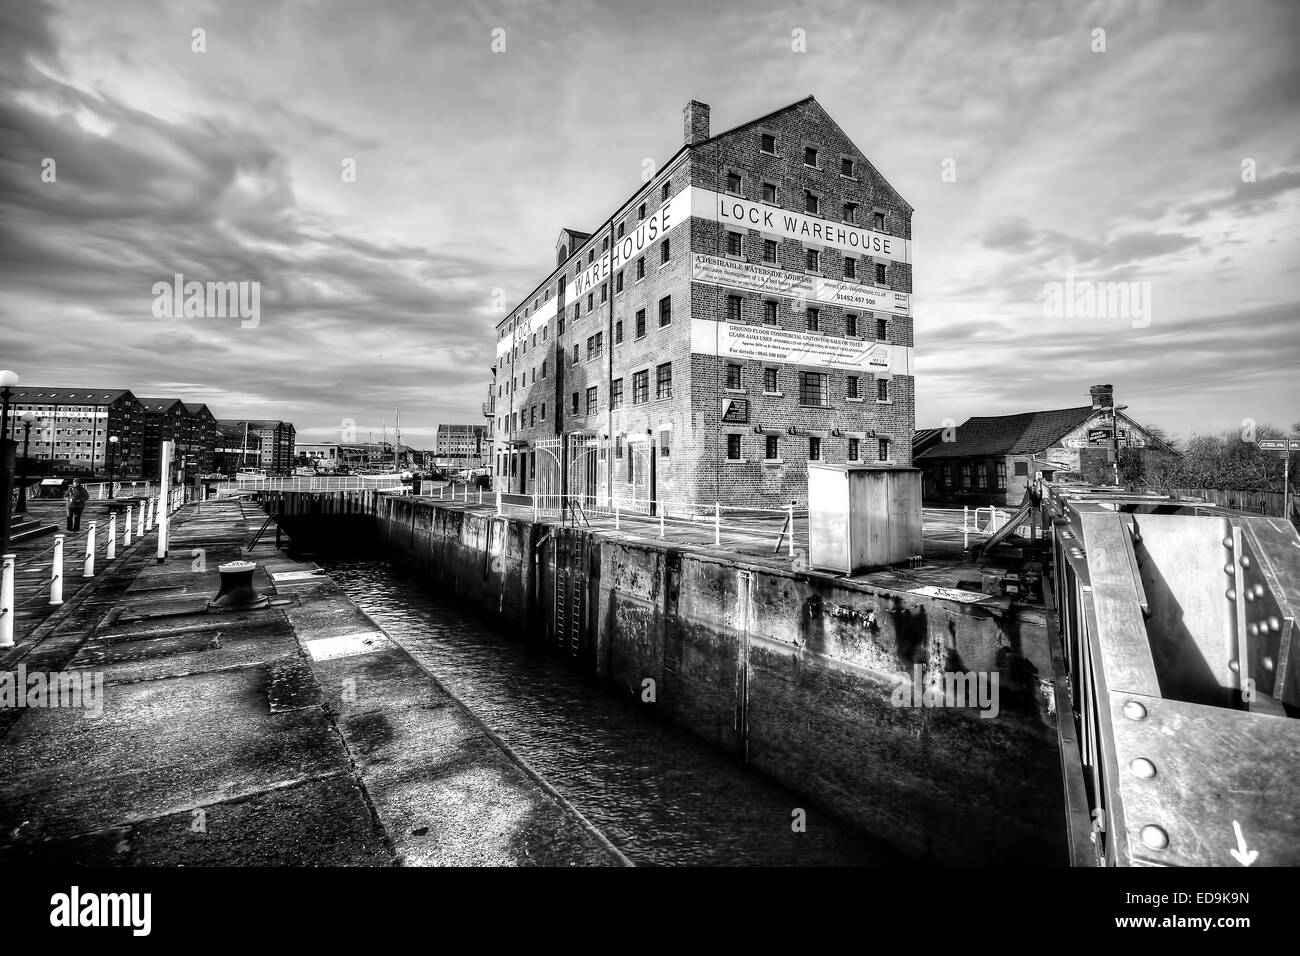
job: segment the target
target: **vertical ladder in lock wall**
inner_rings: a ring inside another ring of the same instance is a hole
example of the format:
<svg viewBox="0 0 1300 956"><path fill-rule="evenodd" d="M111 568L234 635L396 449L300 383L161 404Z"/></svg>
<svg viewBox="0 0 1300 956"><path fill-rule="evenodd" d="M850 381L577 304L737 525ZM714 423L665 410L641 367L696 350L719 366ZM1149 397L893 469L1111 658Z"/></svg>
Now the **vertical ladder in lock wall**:
<svg viewBox="0 0 1300 956"><path fill-rule="evenodd" d="M586 564L586 537L570 529L557 529L553 537L555 550L554 571L554 637L557 648L575 657L579 654L585 622L585 596L587 587Z"/></svg>

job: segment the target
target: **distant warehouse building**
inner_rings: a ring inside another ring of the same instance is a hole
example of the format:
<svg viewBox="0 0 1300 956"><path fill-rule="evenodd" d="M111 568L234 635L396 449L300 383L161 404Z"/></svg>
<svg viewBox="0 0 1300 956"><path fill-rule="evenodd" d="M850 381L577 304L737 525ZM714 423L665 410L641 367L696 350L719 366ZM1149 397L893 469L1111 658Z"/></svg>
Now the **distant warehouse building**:
<svg viewBox="0 0 1300 956"><path fill-rule="evenodd" d="M487 432L487 427L482 424L438 424L435 429L434 460L436 464L457 467L476 466L484 462L489 451L490 437Z"/></svg>
<svg viewBox="0 0 1300 956"><path fill-rule="evenodd" d="M53 388L36 386L14 388L11 400L8 436L17 442L17 454L22 456L25 430L20 417L29 410L36 416L29 433L28 452L34 467L47 474L84 472L88 474L107 474L111 468L118 477L141 477L146 447L146 409L130 390L119 388Z"/></svg>
<svg viewBox="0 0 1300 956"><path fill-rule="evenodd" d="M602 502L612 494L645 509L649 498L701 506L715 501L773 507L806 497L808 461L910 465L914 410L911 239L911 208L811 96L718 135L710 135L708 106L693 101L685 108L683 147L592 233L565 228L556 242L556 269L497 325L497 364L485 413L493 420L492 462L499 486L511 491L580 495Z"/></svg>
<svg viewBox="0 0 1300 956"><path fill-rule="evenodd" d="M292 423L274 420L218 420L218 437L216 459L217 470L232 474L242 467L256 467L266 470L269 475L287 475L293 472L295 457L296 431Z"/></svg>
<svg viewBox="0 0 1300 956"><path fill-rule="evenodd" d="M923 498L928 502L949 502L974 505L1019 505L1027 486L1038 472L1050 472L1057 477L1069 476L1095 483L1111 483L1114 473L1112 453L1117 426L1120 449L1137 449L1143 454L1170 454L1171 448L1157 435L1114 407L1112 386L1102 385L1091 388L1091 405L999 416L972 417L957 427L918 430L914 446L915 463L923 472Z"/></svg>

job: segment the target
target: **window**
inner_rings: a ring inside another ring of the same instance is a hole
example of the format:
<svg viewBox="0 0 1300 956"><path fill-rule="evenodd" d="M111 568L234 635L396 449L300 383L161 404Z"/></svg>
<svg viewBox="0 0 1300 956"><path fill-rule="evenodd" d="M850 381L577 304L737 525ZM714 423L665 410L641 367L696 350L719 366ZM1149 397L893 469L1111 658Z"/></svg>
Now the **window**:
<svg viewBox="0 0 1300 956"><path fill-rule="evenodd" d="M799 397L799 404L803 406L823 407L828 405L827 386L828 375L824 373L800 372L799 377L800 390Z"/></svg>
<svg viewBox="0 0 1300 956"><path fill-rule="evenodd" d="M742 180L740 175L736 173L728 173L726 177L726 191L730 194L739 195L741 191Z"/></svg>
<svg viewBox="0 0 1300 956"><path fill-rule="evenodd" d="M573 364L576 365L580 362L579 355L579 345L575 341L573 348Z"/></svg>
<svg viewBox="0 0 1300 956"><path fill-rule="evenodd" d="M742 296L727 296L727 306L726 311L727 321L737 323L741 322L742 314Z"/></svg>
<svg viewBox="0 0 1300 956"><path fill-rule="evenodd" d="M607 235L602 241L602 252L608 251L609 247L609 239Z"/></svg>
<svg viewBox="0 0 1300 956"><path fill-rule="evenodd" d="M635 334L637 338L643 337L646 333L646 314L644 309L636 311L635 320Z"/></svg>
<svg viewBox="0 0 1300 956"><path fill-rule="evenodd" d="M804 165L813 167L817 167L818 163L818 152L815 148L809 147L804 147Z"/></svg>
<svg viewBox="0 0 1300 956"><path fill-rule="evenodd" d="M670 197L670 182L666 182L662 184L661 191L661 202L667 202Z"/></svg>
<svg viewBox="0 0 1300 956"><path fill-rule="evenodd" d="M656 367L656 399L662 399L671 398L672 394L672 367L671 363L666 363Z"/></svg>
<svg viewBox="0 0 1300 956"><path fill-rule="evenodd" d="M820 272L820 254L818 250L814 249L806 249L805 264L806 271L813 272Z"/></svg>
<svg viewBox="0 0 1300 956"><path fill-rule="evenodd" d="M884 214L880 212L873 213L873 226L876 231L883 231L885 228L885 218Z"/></svg>
<svg viewBox="0 0 1300 956"><path fill-rule="evenodd" d="M890 461L890 440L887 438L880 438L878 441L878 459L881 461Z"/></svg>
<svg viewBox="0 0 1300 956"><path fill-rule="evenodd" d="M846 397L852 399L859 398L859 391L858 387L859 381L859 377L855 375L847 376Z"/></svg>
<svg viewBox="0 0 1300 956"><path fill-rule="evenodd" d="M615 285L615 292L620 293L624 290L624 274L622 269L616 274Z"/></svg>
<svg viewBox="0 0 1300 956"><path fill-rule="evenodd" d="M587 308L590 313L594 308L594 293L590 293L587 298Z"/></svg>
<svg viewBox="0 0 1300 956"><path fill-rule="evenodd" d="M623 440L621 434L615 434L615 458L619 459L623 459Z"/></svg>
<svg viewBox="0 0 1300 956"><path fill-rule="evenodd" d="M995 463L995 478L997 490L1006 490L1007 484L1007 473L1005 460L1001 460Z"/></svg>
<svg viewBox="0 0 1300 956"><path fill-rule="evenodd" d="M571 397L572 413L577 414L579 410L579 392L573 392Z"/></svg>
<svg viewBox="0 0 1300 956"><path fill-rule="evenodd" d="M951 465L946 464L942 466L941 472L943 483L945 487L951 487L952 483L952 470Z"/></svg>
<svg viewBox="0 0 1300 956"><path fill-rule="evenodd" d="M976 485L977 489L983 490L987 488L987 465L983 462L978 462L975 467L976 471Z"/></svg>
<svg viewBox="0 0 1300 956"><path fill-rule="evenodd" d="M848 441L848 445L847 460L852 461L859 461L859 440L855 438L850 438Z"/></svg>
<svg viewBox="0 0 1300 956"><path fill-rule="evenodd" d="M670 249L670 242L668 239L664 239L661 245L661 264L667 263L670 259L671 254Z"/></svg>
<svg viewBox="0 0 1300 956"><path fill-rule="evenodd" d="M1017 476L1028 476L1029 472L1028 466L1028 462L1024 461L1014 461L1014 474Z"/></svg>
<svg viewBox="0 0 1300 956"><path fill-rule="evenodd" d="M770 203L777 204L777 185L765 181L762 185L762 201Z"/></svg>
<svg viewBox="0 0 1300 956"><path fill-rule="evenodd" d="M614 333L614 344L621 344L623 340L623 324L621 320L615 322Z"/></svg>
<svg viewBox="0 0 1300 956"><path fill-rule="evenodd" d="M530 427L536 426L536 406L530 406L529 413L529 423Z"/></svg>
<svg viewBox="0 0 1300 956"><path fill-rule="evenodd" d="M768 461L779 459L779 439L777 435L770 434L765 436L765 457Z"/></svg>
<svg viewBox="0 0 1300 956"><path fill-rule="evenodd" d="M809 437L808 458L811 461L817 461L821 460L821 445L822 439L819 437Z"/></svg>
<svg viewBox="0 0 1300 956"><path fill-rule="evenodd" d="M633 380L632 400L633 404L641 404L648 401L648 370L645 370L634 373Z"/></svg>
<svg viewBox="0 0 1300 956"><path fill-rule="evenodd" d="M876 279L876 284L882 286L887 285L887 266L883 263L879 263L875 265Z"/></svg>
<svg viewBox="0 0 1300 956"><path fill-rule="evenodd" d="M740 233L732 232L727 232L727 243L726 250L728 255L738 257L742 255L742 237Z"/></svg>
<svg viewBox="0 0 1300 956"><path fill-rule="evenodd" d="M659 432L659 451L660 457L670 457L670 445L671 431L667 429L661 429Z"/></svg>
<svg viewBox="0 0 1300 956"><path fill-rule="evenodd" d="M725 371L725 387L729 389L742 389L742 367L738 364L727 364Z"/></svg>
<svg viewBox="0 0 1300 956"><path fill-rule="evenodd" d="M770 393L774 393L778 391L778 369L769 367L764 369L764 391Z"/></svg>
<svg viewBox="0 0 1300 956"><path fill-rule="evenodd" d="M762 133L760 141L760 147L761 151L771 154L775 154L775 136L772 134Z"/></svg>
<svg viewBox="0 0 1300 956"><path fill-rule="evenodd" d="M606 283L601 285L601 302L603 303L607 301L608 297L608 283Z"/></svg>
<svg viewBox="0 0 1300 956"><path fill-rule="evenodd" d="M589 250L588 255L588 265L591 265L594 261L594 248L593 250Z"/></svg>
<svg viewBox="0 0 1300 956"><path fill-rule="evenodd" d="M728 434L726 437L726 449L727 459L731 461L737 461L741 460L741 435L737 434Z"/></svg>
<svg viewBox="0 0 1300 956"><path fill-rule="evenodd" d="M586 389L586 414L591 415L596 413L598 409L598 386L591 386Z"/></svg>
<svg viewBox="0 0 1300 956"><path fill-rule="evenodd" d="M546 404L542 403L540 406L540 420L545 423L546 417Z"/></svg>
<svg viewBox="0 0 1300 956"><path fill-rule="evenodd" d="M841 175L847 177L854 178L854 161L849 158L841 158Z"/></svg>
<svg viewBox="0 0 1300 956"><path fill-rule="evenodd" d="M625 234L625 227L624 223L619 223L617 230L617 239L622 239Z"/></svg>
<svg viewBox="0 0 1300 956"><path fill-rule="evenodd" d="M665 326L671 322L671 297L664 297L659 302L659 323L660 327Z"/></svg>
<svg viewBox="0 0 1300 956"><path fill-rule="evenodd" d="M769 263L777 263L778 244L775 240L767 239L763 239L763 261Z"/></svg>
<svg viewBox="0 0 1300 956"><path fill-rule="evenodd" d="M618 409L622 407L623 403L623 378L613 380L611 387L611 409Z"/></svg>
<svg viewBox="0 0 1300 956"><path fill-rule="evenodd" d="M888 324L886 319L882 318L876 318L876 339L879 341L887 341L888 337Z"/></svg>
<svg viewBox="0 0 1300 956"><path fill-rule="evenodd" d="M548 336L548 327L543 327L542 332L542 339L544 343L547 340Z"/></svg>
<svg viewBox="0 0 1300 956"><path fill-rule="evenodd" d="M646 215L646 203L642 202L638 208L638 220L643 220Z"/></svg>
<svg viewBox="0 0 1300 956"><path fill-rule="evenodd" d="M820 326L819 319L819 308L808 308L806 311L806 329L809 331L819 331Z"/></svg>
<svg viewBox="0 0 1300 956"><path fill-rule="evenodd" d="M846 255L843 260L844 276L847 279L856 279L856 259Z"/></svg>
<svg viewBox="0 0 1300 956"><path fill-rule="evenodd" d="M857 205L853 203L845 203L842 207L842 219L844 222L851 223L855 222Z"/></svg>
<svg viewBox="0 0 1300 956"><path fill-rule="evenodd" d="M774 301L764 301L764 324L774 326L778 324L778 319L777 315L778 303Z"/></svg>
<svg viewBox="0 0 1300 956"><path fill-rule="evenodd" d="M811 191L807 191L805 195L805 211L810 214L819 214L819 197Z"/></svg>
<svg viewBox="0 0 1300 956"><path fill-rule="evenodd" d="M603 333L597 333L593 336L588 337L587 342L587 360L590 361L601 356L603 351Z"/></svg>
<svg viewBox="0 0 1300 956"><path fill-rule="evenodd" d="M887 402L890 400L889 391L889 379L878 379L876 383L877 387L877 402Z"/></svg>
<svg viewBox="0 0 1300 956"><path fill-rule="evenodd" d="M645 278L645 265L644 256L637 259L636 270L636 277L638 281Z"/></svg>
<svg viewBox="0 0 1300 956"><path fill-rule="evenodd" d="M853 338L857 336L857 316L853 314L846 314L845 319L845 333L846 337Z"/></svg>
<svg viewBox="0 0 1300 956"><path fill-rule="evenodd" d="M547 360L543 360L541 368L541 377L546 380L547 377Z"/></svg>

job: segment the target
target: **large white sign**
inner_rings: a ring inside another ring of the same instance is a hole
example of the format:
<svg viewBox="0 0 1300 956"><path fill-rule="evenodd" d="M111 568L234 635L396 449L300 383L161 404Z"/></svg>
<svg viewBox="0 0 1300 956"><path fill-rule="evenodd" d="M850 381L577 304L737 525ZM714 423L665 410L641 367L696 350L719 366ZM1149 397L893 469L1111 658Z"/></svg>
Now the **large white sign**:
<svg viewBox="0 0 1300 956"><path fill-rule="evenodd" d="M509 352L514 345L520 344L532 333L547 325L557 314L558 297L552 297L541 303L536 312L532 313L527 322L517 322L513 334L500 339L496 350L498 358Z"/></svg>
<svg viewBox="0 0 1300 956"><path fill-rule="evenodd" d="M850 224L833 221L699 188L693 188L691 214L697 217L819 245L826 245L863 255L910 263L910 240L857 227Z"/></svg>
<svg viewBox="0 0 1300 956"><path fill-rule="evenodd" d="M834 368L883 375L913 375L911 348L870 340L829 336L781 329L776 327L743 325L693 318L691 325L692 351L697 354L724 356L776 364L823 368Z"/></svg>
<svg viewBox="0 0 1300 956"><path fill-rule="evenodd" d="M838 305L846 307L903 316L910 315L910 296L906 293L884 290L852 281L835 280L782 270L774 267L697 253L692 258L692 280L704 283L767 295Z"/></svg>
<svg viewBox="0 0 1300 956"><path fill-rule="evenodd" d="M610 275L645 252L656 242L677 226L687 222L692 214L691 189L689 187L676 195L643 221L632 231L614 242L613 248L575 278L573 289L575 295L587 295L598 284L608 279Z"/></svg>

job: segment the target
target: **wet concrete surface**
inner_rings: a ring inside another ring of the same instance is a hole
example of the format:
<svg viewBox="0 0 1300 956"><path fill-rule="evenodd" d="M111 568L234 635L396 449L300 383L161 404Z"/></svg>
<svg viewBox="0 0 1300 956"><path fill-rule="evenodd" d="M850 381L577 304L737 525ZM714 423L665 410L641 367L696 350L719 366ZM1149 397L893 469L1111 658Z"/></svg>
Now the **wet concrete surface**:
<svg viewBox="0 0 1300 956"><path fill-rule="evenodd" d="M156 563L152 536L122 555L55 625L4 656L4 667L55 670L102 683L102 713L75 707L22 708L0 725L0 860L99 865L606 865L626 862L581 816L508 753L471 713L446 693L327 578L277 552L267 543L250 555L240 553L264 516L247 503L209 502L177 513L167 560ZM217 565L240 556L259 562L253 583L272 603L262 611L207 613L206 599L219 591Z"/></svg>

